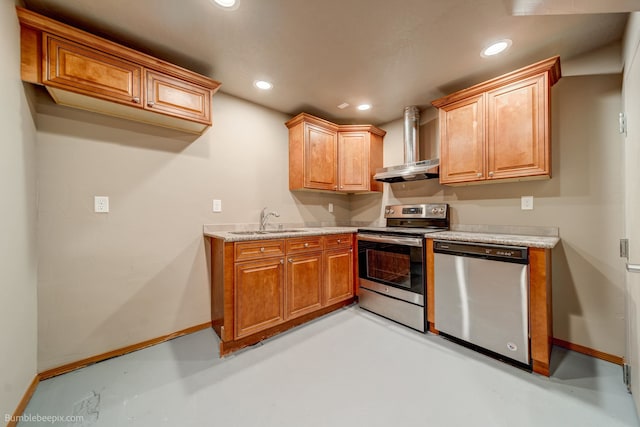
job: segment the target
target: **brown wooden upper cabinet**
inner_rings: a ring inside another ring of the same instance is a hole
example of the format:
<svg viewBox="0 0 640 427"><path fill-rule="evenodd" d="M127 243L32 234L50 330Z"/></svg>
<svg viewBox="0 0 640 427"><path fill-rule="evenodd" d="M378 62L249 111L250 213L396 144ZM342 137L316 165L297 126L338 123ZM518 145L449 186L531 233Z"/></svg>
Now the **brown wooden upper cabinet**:
<svg viewBox="0 0 640 427"><path fill-rule="evenodd" d="M382 183L373 180L376 169L382 167L383 159L383 138L387 132L371 125L338 125L305 113L301 113L285 123L289 130L289 190L319 190L343 193L382 192Z"/></svg>
<svg viewBox="0 0 640 427"><path fill-rule="evenodd" d="M550 89L561 77L560 58L556 56L436 100L431 103L439 109L440 145L440 183L453 185L551 178L550 119Z"/></svg>
<svg viewBox="0 0 640 427"><path fill-rule="evenodd" d="M55 101L60 104L198 134L204 132L211 124L211 98L221 85L217 81L66 25L17 6L17 12L21 27L21 79L27 82L44 85Z"/></svg>

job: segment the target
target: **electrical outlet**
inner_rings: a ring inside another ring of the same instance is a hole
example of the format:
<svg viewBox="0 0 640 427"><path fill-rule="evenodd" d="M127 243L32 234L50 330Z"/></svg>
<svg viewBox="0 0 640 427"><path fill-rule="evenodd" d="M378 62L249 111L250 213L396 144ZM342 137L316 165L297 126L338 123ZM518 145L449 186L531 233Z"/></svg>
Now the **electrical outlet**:
<svg viewBox="0 0 640 427"><path fill-rule="evenodd" d="M334 207L333 203L329 203L328 206L328 211L329 213L333 213L334 211Z"/></svg>
<svg viewBox="0 0 640 427"><path fill-rule="evenodd" d="M533 210L533 196L522 196L521 199L521 210Z"/></svg>
<svg viewBox="0 0 640 427"><path fill-rule="evenodd" d="M107 196L94 196L94 212L97 213L108 213L109 211L109 197Z"/></svg>
<svg viewBox="0 0 640 427"><path fill-rule="evenodd" d="M213 202L213 208L212 206L213 212L221 212L222 210L221 200L217 199L214 199Z"/></svg>

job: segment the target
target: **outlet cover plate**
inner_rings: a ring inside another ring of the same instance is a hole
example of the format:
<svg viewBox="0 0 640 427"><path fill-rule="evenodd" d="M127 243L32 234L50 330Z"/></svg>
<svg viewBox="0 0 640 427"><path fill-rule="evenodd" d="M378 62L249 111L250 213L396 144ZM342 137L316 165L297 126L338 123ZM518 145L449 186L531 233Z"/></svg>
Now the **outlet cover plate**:
<svg viewBox="0 0 640 427"><path fill-rule="evenodd" d="M521 199L521 209L524 210L533 210L533 196L522 196Z"/></svg>
<svg viewBox="0 0 640 427"><path fill-rule="evenodd" d="M109 197L107 196L94 196L94 212L97 213L108 213L109 211Z"/></svg>

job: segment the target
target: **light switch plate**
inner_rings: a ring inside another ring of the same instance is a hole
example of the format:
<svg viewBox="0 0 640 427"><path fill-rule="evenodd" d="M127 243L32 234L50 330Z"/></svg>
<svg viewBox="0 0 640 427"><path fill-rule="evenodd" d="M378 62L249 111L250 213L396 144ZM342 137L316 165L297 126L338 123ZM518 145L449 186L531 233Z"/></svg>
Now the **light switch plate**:
<svg viewBox="0 0 640 427"><path fill-rule="evenodd" d="M107 196L94 196L94 212L97 213L108 213L109 211L109 197Z"/></svg>
<svg viewBox="0 0 640 427"><path fill-rule="evenodd" d="M214 199L213 202L213 208L212 206L213 212L221 212L222 210L221 200L217 199Z"/></svg>
<svg viewBox="0 0 640 427"><path fill-rule="evenodd" d="M521 209L524 210L533 210L533 196L522 196L521 199Z"/></svg>

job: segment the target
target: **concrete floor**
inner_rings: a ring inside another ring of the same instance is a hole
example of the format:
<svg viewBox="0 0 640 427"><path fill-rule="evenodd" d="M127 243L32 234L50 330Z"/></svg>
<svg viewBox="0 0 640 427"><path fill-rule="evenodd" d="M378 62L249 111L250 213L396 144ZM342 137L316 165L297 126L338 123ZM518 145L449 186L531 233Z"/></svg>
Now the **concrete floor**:
<svg viewBox="0 0 640 427"><path fill-rule="evenodd" d="M280 427L337 426L489 426L493 427L562 426L598 427L640 426L631 398L622 382L622 371L620 366L554 347L551 378L547 378L512 367L433 335L424 335L362 310L356 306L351 306L223 359L218 358L216 334L206 330L41 382L24 413L28 416L80 416L80 421L22 422L18 426L182 426L276 426Z"/></svg>

